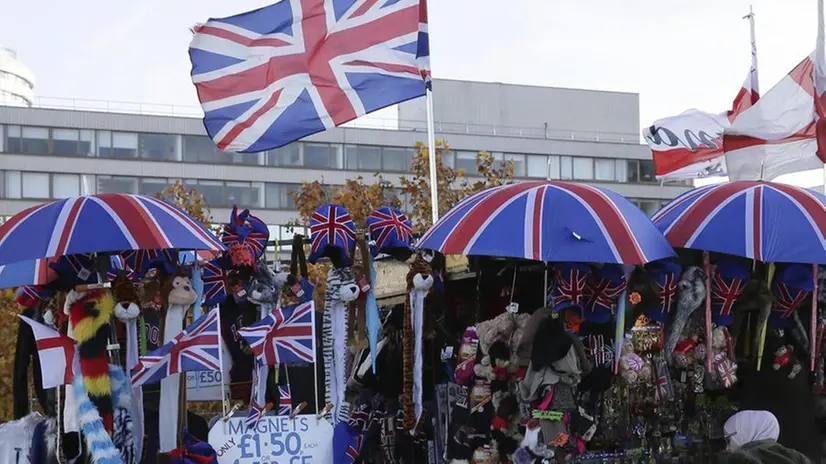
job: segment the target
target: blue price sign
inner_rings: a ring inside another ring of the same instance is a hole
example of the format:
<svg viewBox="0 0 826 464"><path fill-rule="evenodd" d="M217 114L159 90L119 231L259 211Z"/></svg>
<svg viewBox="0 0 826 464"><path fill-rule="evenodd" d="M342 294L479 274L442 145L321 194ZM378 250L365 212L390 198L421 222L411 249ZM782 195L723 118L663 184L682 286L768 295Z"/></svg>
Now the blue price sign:
<svg viewBox="0 0 826 464"><path fill-rule="evenodd" d="M255 429L247 430L245 424L245 414L233 417L225 423L220 420L213 425L209 435L209 442L216 451L219 464L328 464L332 462L332 450L333 428L325 419L316 419L315 415L299 415L292 419L287 416L264 416Z"/></svg>

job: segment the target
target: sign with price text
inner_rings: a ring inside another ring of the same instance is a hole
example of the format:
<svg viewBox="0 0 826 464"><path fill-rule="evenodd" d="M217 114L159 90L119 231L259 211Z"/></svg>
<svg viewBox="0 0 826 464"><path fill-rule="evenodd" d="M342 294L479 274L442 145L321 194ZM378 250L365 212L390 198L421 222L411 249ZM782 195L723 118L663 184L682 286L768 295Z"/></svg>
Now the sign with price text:
<svg viewBox="0 0 826 464"><path fill-rule="evenodd" d="M268 415L262 418L255 429L246 430L245 413L236 415L225 423L219 420L211 428L208 441L216 451L219 464L329 464L333 462L333 427L324 419L317 420L315 415L298 415L292 420L287 416Z"/></svg>

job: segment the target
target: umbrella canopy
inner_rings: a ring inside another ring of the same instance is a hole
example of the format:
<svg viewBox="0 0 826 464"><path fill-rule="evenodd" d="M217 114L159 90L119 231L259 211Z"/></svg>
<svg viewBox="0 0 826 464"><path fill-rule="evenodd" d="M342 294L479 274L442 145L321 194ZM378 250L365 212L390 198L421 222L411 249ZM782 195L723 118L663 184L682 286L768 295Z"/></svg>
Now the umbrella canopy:
<svg viewBox="0 0 826 464"><path fill-rule="evenodd" d="M550 181L534 181L490 188L469 197L455 206L424 234L418 244L419 248L436 250L446 254L479 255L520 258L549 262L584 262L640 264L674 256L674 251L645 214L621 195L603 188L570 182Z"/></svg>
<svg viewBox="0 0 826 464"><path fill-rule="evenodd" d="M651 219L673 247L720 252L767 262L785 262L819 264L826 264L826 196L810 190L783 184L760 181L735 181L701 187L682 194L661 208Z"/></svg>
<svg viewBox="0 0 826 464"><path fill-rule="evenodd" d="M5 265L0 265L0 289L12 288L20 286L41 285L45 285L57 278L57 274L49 265L50 262L55 262L57 258L52 259L32 260L17 262Z"/></svg>
<svg viewBox="0 0 826 464"><path fill-rule="evenodd" d="M173 249L222 251L226 249L217 238L195 219L171 205L159 199L139 195L109 193L103 194L74 197L34 206L17 214L0 226L0 264L66 255L146 249Z"/></svg>

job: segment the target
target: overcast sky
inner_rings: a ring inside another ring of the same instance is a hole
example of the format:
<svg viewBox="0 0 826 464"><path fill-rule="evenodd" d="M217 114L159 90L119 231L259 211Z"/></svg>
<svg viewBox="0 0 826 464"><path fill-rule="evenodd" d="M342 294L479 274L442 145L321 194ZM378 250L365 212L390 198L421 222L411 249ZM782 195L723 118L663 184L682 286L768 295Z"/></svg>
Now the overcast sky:
<svg viewBox="0 0 826 464"><path fill-rule="evenodd" d="M816 32L816 0L433 0L429 2L433 76L444 78L635 92L640 94L642 126L692 107L710 111L726 110L747 74L750 60L748 21L741 19L753 3L756 16L760 82L762 94L814 49ZM191 26L212 17L226 16L273 3L259 0L5 0L0 8L0 44L17 50L19 56L37 75L37 95L122 101L198 105L189 77L188 46Z"/></svg>

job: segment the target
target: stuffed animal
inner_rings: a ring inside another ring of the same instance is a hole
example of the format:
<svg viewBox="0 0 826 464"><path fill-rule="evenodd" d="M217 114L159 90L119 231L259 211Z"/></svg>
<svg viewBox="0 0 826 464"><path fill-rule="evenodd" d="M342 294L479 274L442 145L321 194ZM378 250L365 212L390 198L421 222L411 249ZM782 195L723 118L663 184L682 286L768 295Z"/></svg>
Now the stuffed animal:
<svg viewBox="0 0 826 464"><path fill-rule="evenodd" d="M334 404L333 417L336 422L349 419L349 405L345 402L346 379L346 366L348 355L346 344L348 304L358 298L359 288L353 280L350 268L333 268L329 270L327 275L324 312L322 316L322 331L323 355L326 374L326 404Z"/></svg>
<svg viewBox="0 0 826 464"><path fill-rule="evenodd" d="M693 266L686 269L681 276L676 289L676 308L670 316L670 320L667 327L663 353L667 361L674 362L672 355L694 311L704 303L706 292L703 271L698 267Z"/></svg>
<svg viewBox="0 0 826 464"><path fill-rule="evenodd" d="M433 284L432 270L427 262L421 256L417 254L410 266L410 270L407 275L407 289L410 296L405 300L403 330L403 359L404 375L402 404L405 428L410 429L414 428L421 413L421 392L422 346L421 337L423 309L424 301L422 292L426 293ZM414 328L414 316L416 316L416 323Z"/></svg>
<svg viewBox="0 0 826 464"><path fill-rule="evenodd" d="M474 367L476 363L479 343L478 333L475 327L469 327L465 330L457 359L457 365L454 376L455 382L460 385L468 385L474 373Z"/></svg>
<svg viewBox="0 0 826 464"><path fill-rule="evenodd" d="M505 312L492 319L478 323L476 328L483 357L474 369L477 376L493 380L499 377L505 378L516 372L519 365L519 350L526 325L531 316L527 314L513 314ZM499 374L495 372L498 368Z"/></svg>
<svg viewBox="0 0 826 464"><path fill-rule="evenodd" d="M367 295L372 289L372 284L370 280L370 273L368 268L370 257L368 247L364 239L361 237L357 239L357 248L360 252L361 262L357 265L352 267L354 280L359 288L359 295L352 306L349 316L348 327L348 346L355 349L364 349L368 347L367 340L365 336L366 330L366 311Z"/></svg>
<svg viewBox="0 0 826 464"><path fill-rule="evenodd" d="M650 367L646 370L646 366L641 357L635 353L632 340L628 339L624 339L619 363L620 367L620 375L627 383L632 384L636 383L640 379L650 378Z"/></svg>
<svg viewBox="0 0 826 464"><path fill-rule="evenodd" d="M788 376L789 380L795 378L802 369L802 367L799 361L794 355L794 349L792 345L783 345L778 347L774 354L774 358L772 366L774 370L779 370L783 367L791 364L791 368Z"/></svg>

